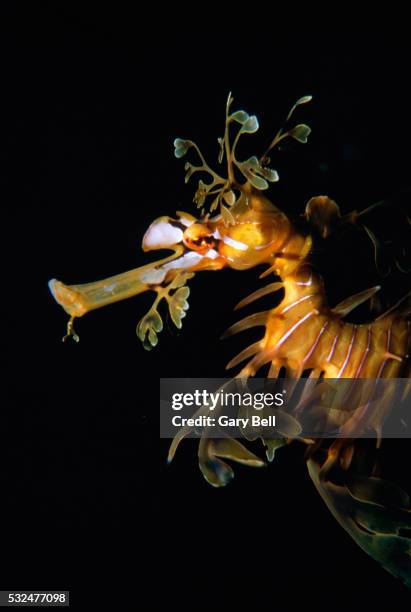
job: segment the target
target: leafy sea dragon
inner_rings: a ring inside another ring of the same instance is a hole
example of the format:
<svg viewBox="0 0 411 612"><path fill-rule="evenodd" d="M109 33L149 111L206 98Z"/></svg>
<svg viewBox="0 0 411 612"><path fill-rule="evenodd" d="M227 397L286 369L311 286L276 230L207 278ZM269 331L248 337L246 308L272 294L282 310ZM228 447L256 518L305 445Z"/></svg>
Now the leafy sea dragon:
<svg viewBox="0 0 411 612"><path fill-rule="evenodd" d="M176 212L176 218L162 216L150 225L143 238L142 250L169 249L173 254L161 260L98 282L68 286L53 278L49 284L53 296L69 315L67 335L78 341L73 321L92 310L147 291L154 291L155 299L150 309L137 325L137 334L146 348L154 348L163 325L159 309L160 302L167 303L172 320L179 329L188 309L189 289L186 284L197 272L227 268L243 270L262 265L267 267L261 277L275 275L274 280L242 300L237 309L275 292L282 297L274 308L246 316L226 331L226 337L253 327L262 328L262 336L231 360L227 369L245 363L236 377L246 380L269 363L269 379L282 375L296 380L308 375L312 379L352 379L409 378L411 371L409 355L411 302L409 293L398 304L368 323L354 324L344 318L358 305L374 296L380 287L372 287L332 307L328 306L323 280L310 263L313 241L312 235L299 232L284 212L264 195L270 184L278 180L278 173L270 167L269 153L287 138L306 143L311 129L304 124L281 128L264 153L241 162L237 152L240 139L258 131L258 119L242 111L231 111L233 99L229 94L226 107L224 135L218 139L220 165L225 162L227 170L225 178L212 170L194 141L175 139L175 156L180 159L190 152L197 156L198 163L185 163L186 182L195 174L208 175L209 182L200 179L193 199L200 211L198 218L186 212ZM391 397L382 398L382 408L377 415L365 409L360 413L344 412L341 424L343 435L334 440L306 440L308 469L317 489L336 518L361 547L392 573L411 586L411 525L410 498L401 488L377 476L379 436L382 415L388 410ZM199 464L205 478L214 486L224 486L233 476L232 469L222 458L258 467L265 463L235 439L209 439L203 434L199 447ZM305 218L325 238L337 224L344 222L361 224L361 213L353 213L343 218L337 204L326 196L315 196L306 205ZM365 447L358 433L364 425L377 431L375 448ZM273 459L275 450L282 441L266 439L262 436L269 461ZM286 119L286 127L299 107L311 101L311 96L304 96L295 103ZM180 441L190 430L185 428L176 437L170 449L171 460ZM291 427L287 435L290 441L294 434Z"/></svg>

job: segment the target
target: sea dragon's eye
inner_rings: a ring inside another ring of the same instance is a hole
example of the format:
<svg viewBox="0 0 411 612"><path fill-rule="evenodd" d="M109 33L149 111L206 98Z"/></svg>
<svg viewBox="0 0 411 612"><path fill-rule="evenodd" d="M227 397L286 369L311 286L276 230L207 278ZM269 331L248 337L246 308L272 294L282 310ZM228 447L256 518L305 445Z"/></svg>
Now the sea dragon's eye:
<svg viewBox="0 0 411 612"><path fill-rule="evenodd" d="M183 242L185 246L193 250L197 251L201 253L207 251L215 246L215 240L211 234L209 228L202 224L198 223L194 223L185 230L183 237Z"/></svg>

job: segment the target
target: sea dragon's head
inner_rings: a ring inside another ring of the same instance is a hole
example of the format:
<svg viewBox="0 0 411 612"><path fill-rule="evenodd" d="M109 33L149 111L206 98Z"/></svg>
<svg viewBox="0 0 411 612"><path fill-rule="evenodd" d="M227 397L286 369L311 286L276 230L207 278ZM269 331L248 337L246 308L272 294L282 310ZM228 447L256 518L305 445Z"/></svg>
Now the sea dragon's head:
<svg viewBox="0 0 411 612"><path fill-rule="evenodd" d="M262 157L253 156L245 161L239 161L236 156L237 143L242 135L255 133L259 128L256 116L250 116L244 111L230 112L232 97L228 95L224 136L218 139L220 149L218 161L227 163L227 177L223 178L209 167L196 144L189 140L175 139L175 157L181 158L190 150L196 151L200 164L185 163L186 183L194 173L209 174L211 182L199 181L194 200L200 213L198 219L186 212L177 212L175 219L165 216L159 218L150 225L143 238L142 247L144 251L171 250L171 255L158 261L98 282L68 286L54 279L48 284L55 299L70 316L66 335L79 339L74 331L73 320L94 309L151 290L156 293L155 301L149 311L138 324L137 333L146 348L156 346L162 325L158 307L161 300L167 301L172 320L179 329L188 307L189 288L185 284L197 272L205 270L219 270L225 267L242 270L266 263L275 271L283 247L291 231L291 225L287 217L262 194L269 184L278 180L277 172L268 167L268 153L288 136L305 143L310 132L309 126L301 124L287 130L281 128ZM287 117L287 122L298 105L311 101L311 96L304 96L294 105ZM237 130L233 140L230 134L236 126Z"/></svg>

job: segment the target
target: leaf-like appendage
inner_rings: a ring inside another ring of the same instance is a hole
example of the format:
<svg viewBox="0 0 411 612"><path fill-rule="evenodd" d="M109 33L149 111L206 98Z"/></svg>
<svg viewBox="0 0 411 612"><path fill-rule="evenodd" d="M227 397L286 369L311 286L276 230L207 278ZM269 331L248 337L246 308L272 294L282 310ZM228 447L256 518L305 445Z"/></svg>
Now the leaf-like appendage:
<svg viewBox="0 0 411 612"><path fill-rule="evenodd" d="M205 457L207 458L200 457L199 464L200 469L204 477L208 483L215 487L219 487L226 486L234 477L234 471L227 463L219 459L214 455L211 457Z"/></svg>
<svg viewBox="0 0 411 612"><path fill-rule="evenodd" d="M199 180L197 191L195 193L193 200L196 205L197 205L197 208L200 208L204 205L208 191L209 187L201 180Z"/></svg>
<svg viewBox="0 0 411 612"><path fill-rule="evenodd" d="M219 150L218 161L221 165L225 157L227 165L227 176L223 177L211 169L197 145L191 141L177 138L174 142L175 150L175 156L179 158L184 156L191 147L195 150L200 160L199 165L193 165L189 163L185 164L186 173L185 180L186 184L194 173L205 173L210 175L212 180L206 184L200 180L193 200L201 212L201 217L206 214L206 201L208 205L208 214L212 213L225 203L228 207L237 206L241 196L237 203L233 188L242 192L242 186L237 183L235 167L241 172L246 180L251 186L260 191L268 188L268 184L279 180L278 172L266 166L269 162L268 153L285 139L291 137L302 143L306 143L311 130L308 125L302 124L298 125L289 130L280 129L263 155L258 158L255 156L244 162L238 160L236 154L237 145L244 134L253 134L259 130L259 122L255 115L249 115L245 110L239 110L229 114L233 99L230 93L227 99L224 136L218 139ZM297 100L287 117L287 122L296 108L311 101L312 96L306 95ZM231 134L230 125L236 123L236 135Z"/></svg>
<svg viewBox="0 0 411 612"><path fill-rule="evenodd" d="M291 136L298 141L302 143L307 143L307 141L308 137L311 132L311 128L308 126L304 124L300 124L296 126L291 130L290 129L289 135Z"/></svg>
<svg viewBox="0 0 411 612"><path fill-rule="evenodd" d="M299 106L298 105L307 103L311 101L312 100L312 96L311 95L307 95L302 97L295 103L295 106Z"/></svg>
<svg viewBox="0 0 411 612"><path fill-rule="evenodd" d="M195 274L191 272L182 272L176 276L170 285L169 289L176 289L184 286L188 280L189 280L195 276Z"/></svg>
<svg viewBox="0 0 411 612"><path fill-rule="evenodd" d="M186 315L186 310L190 307L187 301L190 291L189 287L183 286L178 289L173 295L167 298L171 319L178 329L181 329L182 325L182 320Z"/></svg>
<svg viewBox="0 0 411 612"><path fill-rule="evenodd" d="M231 190L224 193L223 196L224 201L230 206L233 206L236 200L236 198L234 192Z"/></svg>
<svg viewBox="0 0 411 612"><path fill-rule="evenodd" d="M235 222L234 216L232 214L228 208L222 204L221 205L221 209L220 207L222 217L225 225L227 227L234 224Z"/></svg>
<svg viewBox="0 0 411 612"><path fill-rule="evenodd" d="M136 331L139 338L142 342L145 349L149 350L158 344L158 333L162 331L163 327L162 319L157 309L159 303L163 298L167 301L169 308L171 317L175 325L180 329L182 325L181 321L184 317L189 306L187 300L189 293L189 288L184 284L195 275L191 272L182 272L177 274L170 284L158 291L158 296L149 311L138 323Z"/></svg>
<svg viewBox="0 0 411 612"><path fill-rule="evenodd" d="M174 148L175 146L174 154L176 158L180 158L184 156L187 152L191 146L193 146L192 142L188 140L185 140L178 138L174 140Z"/></svg>
<svg viewBox="0 0 411 612"><path fill-rule="evenodd" d="M266 454L268 461L272 462L274 460L275 454L278 449L286 444L286 440L284 439L279 438L277 439L263 439L263 442L266 447Z"/></svg>
<svg viewBox="0 0 411 612"><path fill-rule="evenodd" d="M223 160L224 154L224 139L220 137L218 139L219 149L218 162L221 164Z"/></svg>
<svg viewBox="0 0 411 612"><path fill-rule="evenodd" d="M195 168L191 163L187 162L185 163L184 169L186 170L186 174L184 180L185 183L187 184L189 180L193 173L196 169Z"/></svg>
<svg viewBox="0 0 411 612"><path fill-rule="evenodd" d="M241 131L243 133L247 133L251 134L257 132L259 128L259 124L256 116L254 115L248 118L242 126Z"/></svg>
<svg viewBox="0 0 411 612"><path fill-rule="evenodd" d="M270 182L275 182L279 180L278 173L274 170L268 167L262 166L260 162L255 155L244 162L252 172L260 175Z"/></svg>
<svg viewBox="0 0 411 612"><path fill-rule="evenodd" d="M220 459L220 457L229 459L251 467L263 467L266 463L249 450L242 444L236 440L228 438L216 439L201 439L199 451L199 465L204 477L212 486L219 487L225 486L234 478L234 472L230 465Z"/></svg>
<svg viewBox="0 0 411 612"><path fill-rule="evenodd" d="M256 175L248 169L245 166L242 170L243 175L247 178L248 182L254 187L259 190L264 190L268 188L268 184L266 180Z"/></svg>
<svg viewBox="0 0 411 612"><path fill-rule="evenodd" d="M236 111L228 118L239 123L243 126L248 120L250 118L247 112L243 111Z"/></svg>
<svg viewBox="0 0 411 612"><path fill-rule="evenodd" d="M286 119L286 121L288 121L294 112L295 110L299 105L307 103L311 101L312 100L312 96L311 95L307 95L298 99L291 109Z"/></svg>
<svg viewBox="0 0 411 612"><path fill-rule="evenodd" d="M137 335L142 342L145 349L149 350L158 344L158 338L157 334L162 331L163 325L161 317L156 308L151 308L145 316L140 321L137 326Z"/></svg>
<svg viewBox="0 0 411 612"><path fill-rule="evenodd" d="M268 189L268 185L267 181L274 182L279 180L278 173L274 170L262 166L256 155L243 162L237 162L237 166L250 183L256 188L260 190Z"/></svg>

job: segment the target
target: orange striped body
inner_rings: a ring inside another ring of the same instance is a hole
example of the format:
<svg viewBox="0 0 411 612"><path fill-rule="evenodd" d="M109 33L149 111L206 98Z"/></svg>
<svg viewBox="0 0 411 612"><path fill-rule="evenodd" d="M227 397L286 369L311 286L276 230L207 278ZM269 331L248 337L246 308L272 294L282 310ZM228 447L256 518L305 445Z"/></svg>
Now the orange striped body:
<svg viewBox="0 0 411 612"><path fill-rule="evenodd" d="M292 232L273 270L281 277L284 295L279 305L270 310L266 317L262 317L266 332L260 342L256 343L253 358L241 371L239 376L253 376L264 364L271 363L270 376L276 376L281 367L285 367L288 377L299 378L304 371L311 370L311 377L338 378L379 378L407 376L409 371L409 358L410 332L409 321L394 309L371 323L355 324L345 321L342 315L328 306L322 278L309 266L305 252L289 272L290 261L286 254L293 253L291 261L295 261L297 249L305 249L306 240ZM238 332L243 328L238 323Z"/></svg>

